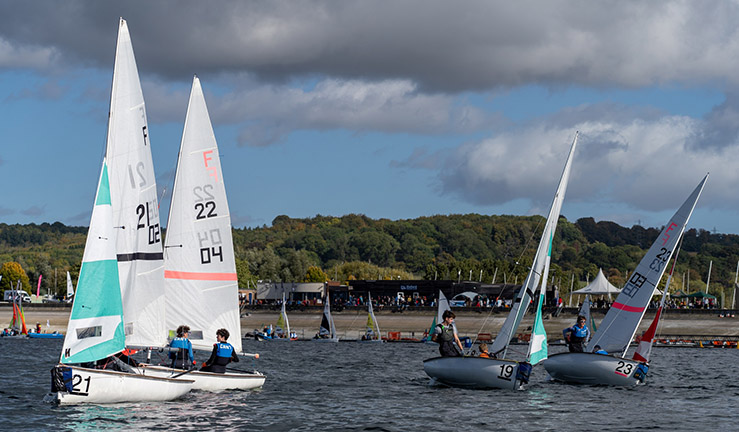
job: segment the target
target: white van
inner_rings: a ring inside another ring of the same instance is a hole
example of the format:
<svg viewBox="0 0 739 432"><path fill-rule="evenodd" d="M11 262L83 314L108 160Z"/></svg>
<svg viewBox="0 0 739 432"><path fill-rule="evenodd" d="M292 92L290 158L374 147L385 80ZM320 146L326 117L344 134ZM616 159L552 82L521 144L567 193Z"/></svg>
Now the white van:
<svg viewBox="0 0 739 432"><path fill-rule="evenodd" d="M5 290L4 297L4 301L11 302L15 296L20 296L23 303L31 303L31 298L28 293L23 290Z"/></svg>

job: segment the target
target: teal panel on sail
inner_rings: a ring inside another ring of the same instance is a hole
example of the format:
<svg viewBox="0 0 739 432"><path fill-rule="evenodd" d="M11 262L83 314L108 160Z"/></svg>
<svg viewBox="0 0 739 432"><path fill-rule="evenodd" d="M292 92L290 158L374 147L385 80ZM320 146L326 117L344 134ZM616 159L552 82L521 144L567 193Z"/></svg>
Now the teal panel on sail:
<svg viewBox="0 0 739 432"><path fill-rule="evenodd" d="M115 328L112 339L107 339L67 357L62 353L61 363L65 364L71 364L93 362L107 357L122 351L125 347L125 337L122 320Z"/></svg>
<svg viewBox="0 0 739 432"><path fill-rule="evenodd" d="M545 296L541 295L537 306L537 310L530 343L531 343L531 352L529 358L529 364L534 365L548 358L547 337L542 318L542 305Z"/></svg>
<svg viewBox="0 0 739 432"><path fill-rule="evenodd" d="M96 200L95 205L111 205L110 188L109 183L109 179L107 169L107 164L103 163L103 171L101 177Z"/></svg>
<svg viewBox="0 0 739 432"><path fill-rule="evenodd" d="M101 260L103 261L83 262L81 267L78 288L70 318L72 320L105 316L122 315L122 305L118 274L118 264L116 260Z"/></svg>

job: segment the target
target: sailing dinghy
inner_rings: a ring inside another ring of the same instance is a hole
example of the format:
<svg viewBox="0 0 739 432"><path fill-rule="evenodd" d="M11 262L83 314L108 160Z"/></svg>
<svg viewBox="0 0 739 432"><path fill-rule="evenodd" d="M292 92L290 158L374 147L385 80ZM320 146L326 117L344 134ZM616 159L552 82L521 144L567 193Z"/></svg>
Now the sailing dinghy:
<svg viewBox="0 0 739 432"><path fill-rule="evenodd" d="M74 289L71 278L70 274L67 270L66 279L67 291L66 300L70 302L74 295Z"/></svg>
<svg viewBox="0 0 739 432"><path fill-rule="evenodd" d="M324 299L324 308L319 331L311 340L318 342L338 342L339 338L336 333L334 321L331 315L329 288L330 287L326 286L326 293Z"/></svg>
<svg viewBox="0 0 739 432"><path fill-rule="evenodd" d="M237 278L232 238L231 222L218 149L200 82L197 76L193 80L192 88L179 155L167 228L164 263L166 318L166 325L172 337L178 325L186 324L191 328L190 337L193 349L210 352L216 342L216 331L224 327L232 336L229 341L237 353L242 351ZM230 370L223 374L199 371L188 372L182 379L195 380L193 389L212 391L232 389L250 389L260 387L265 383L265 375L255 371L241 372ZM140 369L147 375L170 377L183 372L169 367L145 365Z"/></svg>
<svg viewBox="0 0 739 432"><path fill-rule="evenodd" d="M543 365L552 379L563 382L600 385L631 386L644 382L648 371L648 364L644 361L626 359L626 352L636 332L654 292L681 237L708 178L707 174L669 221L641 261L607 313L587 347L587 352L579 353L571 352L552 355ZM610 354L596 354L596 347Z"/></svg>
<svg viewBox="0 0 739 432"><path fill-rule="evenodd" d="M384 342L381 336L379 325L373 311L373 307L372 302L371 295L368 291L368 318L367 320L365 334L361 337L360 342L377 342L381 343Z"/></svg>
<svg viewBox="0 0 739 432"><path fill-rule="evenodd" d="M182 396L192 388L193 381L142 376L115 357L128 346L147 347L163 347L166 341L163 323L164 302L156 291L163 283L162 257L155 181L149 146L144 103L130 37L126 21L120 18L111 96L106 153L102 166L78 283L59 364L52 371L52 391L46 399L63 404L131 402L172 400ZM114 366L119 370L96 369Z"/></svg>
<svg viewBox="0 0 739 432"><path fill-rule="evenodd" d="M496 388L516 390L528 382L532 366L547 358L546 334L542 320L542 308L545 298L546 282L550 264L552 243L569 179L572 161L578 139L577 133L571 147L530 271L514 302L512 308L490 350L497 358L487 358L466 356L458 357L436 357L424 361L424 370L432 379L432 384L437 383L452 386L470 388ZM527 362L506 359L507 348L520 323L537 288L540 288L532 337L529 342Z"/></svg>

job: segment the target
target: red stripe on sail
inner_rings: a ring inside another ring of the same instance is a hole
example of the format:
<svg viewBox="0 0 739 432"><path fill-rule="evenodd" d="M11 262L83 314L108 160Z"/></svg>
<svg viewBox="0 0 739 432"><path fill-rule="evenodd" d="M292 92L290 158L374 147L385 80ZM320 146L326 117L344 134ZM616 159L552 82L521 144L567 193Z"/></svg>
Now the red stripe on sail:
<svg viewBox="0 0 739 432"><path fill-rule="evenodd" d="M238 279L236 273L211 273L189 272L169 271L165 271L165 278L168 279L200 280L221 281L237 281Z"/></svg>
<svg viewBox="0 0 739 432"><path fill-rule="evenodd" d="M644 311L645 309L644 307L640 308L636 307L628 306L624 304L616 302L614 302L612 306L612 307L628 312L635 312L640 313Z"/></svg>

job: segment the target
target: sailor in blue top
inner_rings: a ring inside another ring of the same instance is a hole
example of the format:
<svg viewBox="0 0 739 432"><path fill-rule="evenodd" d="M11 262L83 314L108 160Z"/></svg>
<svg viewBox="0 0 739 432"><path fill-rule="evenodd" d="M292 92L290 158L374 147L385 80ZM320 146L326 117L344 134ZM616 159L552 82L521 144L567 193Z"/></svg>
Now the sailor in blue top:
<svg viewBox="0 0 739 432"><path fill-rule="evenodd" d="M240 361L232 345L227 342L229 336L229 332L223 328L216 331L216 335L218 343L215 344L210 358L205 362L200 370L203 371L218 373L226 373L226 367L231 361L238 362Z"/></svg>
<svg viewBox="0 0 739 432"><path fill-rule="evenodd" d="M178 327L176 332L177 336L170 343L169 357L171 360L171 368L188 369L190 366L195 364L192 348L192 345L188 338L190 330L189 326L183 325Z"/></svg>
<svg viewBox="0 0 739 432"><path fill-rule="evenodd" d="M584 345L587 341L590 334L589 328L585 325L586 321L585 316L578 316L576 325L563 330L563 335L569 347L569 352L583 352Z"/></svg>

